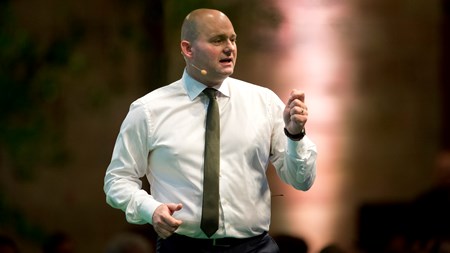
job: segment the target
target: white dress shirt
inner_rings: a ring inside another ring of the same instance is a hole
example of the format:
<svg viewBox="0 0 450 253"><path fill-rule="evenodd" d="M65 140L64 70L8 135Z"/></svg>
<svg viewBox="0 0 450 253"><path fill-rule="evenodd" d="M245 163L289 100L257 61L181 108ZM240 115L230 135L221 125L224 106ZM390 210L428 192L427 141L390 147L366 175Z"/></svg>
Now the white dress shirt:
<svg viewBox="0 0 450 253"><path fill-rule="evenodd" d="M201 92L206 86L196 81L184 72L182 79L155 90L133 102L127 115L121 126L115 145L111 162L107 169L104 182L107 203L124 211L128 222L137 224L152 223L152 216L156 208L162 203L183 203L183 208L172 215L176 218L182 220L183 224L177 229L177 233L197 238L207 238L200 228L202 198L205 119L209 98ZM271 195L266 175L268 164L272 163L281 179L297 189L306 190L312 186L316 175L316 160L317 152L315 144L306 136L301 141L292 141L284 135L283 111L285 106L276 94L269 89L232 78L226 78L217 90L220 115L220 211L219 228L212 238L229 237L243 238L257 235L269 230L271 216ZM141 188L141 179L144 175L148 179L150 186L150 194Z"/></svg>

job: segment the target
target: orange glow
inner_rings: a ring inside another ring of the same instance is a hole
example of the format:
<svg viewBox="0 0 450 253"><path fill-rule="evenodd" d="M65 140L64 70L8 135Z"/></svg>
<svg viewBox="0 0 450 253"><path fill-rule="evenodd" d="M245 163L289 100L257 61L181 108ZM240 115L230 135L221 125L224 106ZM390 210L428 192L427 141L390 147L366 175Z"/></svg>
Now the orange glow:
<svg viewBox="0 0 450 253"><path fill-rule="evenodd" d="M273 230L287 232L306 239L311 252L317 252L328 243L335 243L352 244L344 241L349 238L338 235L342 230L341 224L350 224L344 219L349 219L350 207L342 202L347 178L342 163L345 158L343 151L348 137L345 133L345 119L343 115L346 108L352 101L352 89L354 70L352 64L350 52L344 46L342 35L337 25L343 22L349 11L345 1L276 1L285 19L277 36L284 50L277 63L274 72L279 86L273 88L285 100L292 88L304 90L306 94L306 101L310 115L307 125L307 134L317 143L319 154L317 168L317 177L315 185L308 192L302 193L282 184L276 185L277 191L282 191L285 196L283 202L284 208L280 215L284 216L284 224L272 223Z"/></svg>

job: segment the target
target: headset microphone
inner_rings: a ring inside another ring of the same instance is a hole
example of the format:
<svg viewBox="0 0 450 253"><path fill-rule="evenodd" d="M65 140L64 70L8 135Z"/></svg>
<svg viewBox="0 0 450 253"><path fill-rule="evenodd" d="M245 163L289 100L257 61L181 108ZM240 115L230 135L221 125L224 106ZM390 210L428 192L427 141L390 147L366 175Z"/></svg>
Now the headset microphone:
<svg viewBox="0 0 450 253"><path fill-rule="evenodd" d="M205 69L201 69L196 66L195 65L191 63L191 67L192 66L201 72L202 75L207 75L207 71Z"/></svg>

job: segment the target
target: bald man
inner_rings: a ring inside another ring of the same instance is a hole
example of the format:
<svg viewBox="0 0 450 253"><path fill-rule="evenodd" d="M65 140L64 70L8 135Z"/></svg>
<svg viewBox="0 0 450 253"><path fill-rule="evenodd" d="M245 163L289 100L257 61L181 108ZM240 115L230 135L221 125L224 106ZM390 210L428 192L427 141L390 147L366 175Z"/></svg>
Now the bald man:
<svg viewBox="0 0 450 253"><path fill-rule="evenodd" d="M266 175L269 163L273 164L280 179L298 190L307 191L313 185L316 175L317 145L305 134L305 126L308 119L308 108L305 103L305 93L294 89L285 105L273 91L263 87L230 77L233 73L237 57L236 33L229 18L220 11L212 9L197 9L188 14L182 25L180 46L186 65L181 79L151 92L133 102L118 135L110 164L107 169L104 182L107 203L125 212L127 221L136 224L151 224L158 235L157 252L162 253L191 251L196 252L279 252L279 248L268 233L271 213L271 195ZM218 109L220 130L217 140L218 150L214 159L206 158L205 130L207 126L207 111L210 106ZM212 196L208 193L204 195L207 167L212 159L219 161L216 170L218 182L215 186L218 192L217 204L207 208L204 201ZM140 178L145 176L150 185L150 193L142 189ZM207 229L203 224L208 212L214 217Z"/></svg>

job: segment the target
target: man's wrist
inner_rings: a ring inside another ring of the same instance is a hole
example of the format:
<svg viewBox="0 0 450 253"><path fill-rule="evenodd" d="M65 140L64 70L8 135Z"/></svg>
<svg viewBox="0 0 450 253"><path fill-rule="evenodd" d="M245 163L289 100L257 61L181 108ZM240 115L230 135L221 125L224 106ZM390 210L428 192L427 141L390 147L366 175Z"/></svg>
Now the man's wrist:
<svg viewBox="0 0 450 253"><path fill-rule="evenodd" d="M299 141L306 135L305 128L303 128L299 134L296 134L294 135L288 132L289 131L285 128L284 127L284 132L287 137L294 141Z"/></svg>

